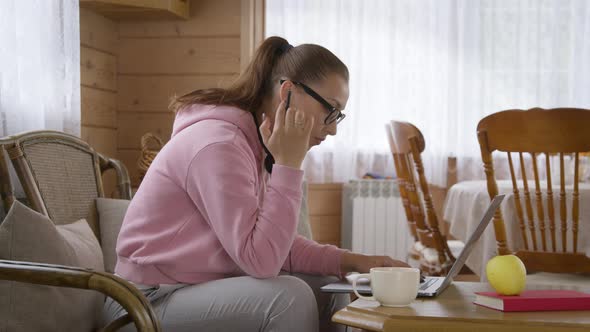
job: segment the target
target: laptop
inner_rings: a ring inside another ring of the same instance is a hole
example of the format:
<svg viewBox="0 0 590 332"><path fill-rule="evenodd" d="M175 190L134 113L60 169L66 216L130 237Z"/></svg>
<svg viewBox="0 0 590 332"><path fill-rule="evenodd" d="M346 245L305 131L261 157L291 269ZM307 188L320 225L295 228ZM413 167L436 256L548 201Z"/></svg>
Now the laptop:
<svg viewBox="0 0 590 332"><path fill-rule="evenodd" d="M446 277L424 277L421 281L420 287L418 293L418 297L435 297L444 291L452 282L453 278L457 276L464 265L467 258L474 247L474 245L481 236L492 219L493 215L504 199L505 195L498 195L492 200L477 227L465 244L464 248L454 263ZM337 293L353 293L351 282L341 281L341 282L333 283L321 287L322 292ZM370 285L357 283L357 290L360 294L371 295L371 290Z"/></svg>

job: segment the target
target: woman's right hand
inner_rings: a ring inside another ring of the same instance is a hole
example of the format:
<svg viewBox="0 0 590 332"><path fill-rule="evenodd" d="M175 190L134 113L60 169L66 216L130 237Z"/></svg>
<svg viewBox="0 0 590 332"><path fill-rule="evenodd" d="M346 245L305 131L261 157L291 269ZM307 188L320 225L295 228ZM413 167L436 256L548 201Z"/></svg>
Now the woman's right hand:
<svg viewBox="0 0 590 332"><path fill-rule="evenodd" d="M295 108L284 109L285 105L283 100L279 105L275 114L274 127L268 115L260 126L260 130L262 137L264 143L273 156L276 164L283 165L295 168L300 168L309 147L309 141L312 128L314 123L314 119L303 111Z"/></svg>
<svg viewBox="0 0 590 332"><path fill-rule="evenodd" d="M393 259L388 256L376 256L359 254L350 252L342 253L341 260L341 271L345 273L347 272L351 272L368 273L372 267L410 267L407 263L397 260Z"/></svg>

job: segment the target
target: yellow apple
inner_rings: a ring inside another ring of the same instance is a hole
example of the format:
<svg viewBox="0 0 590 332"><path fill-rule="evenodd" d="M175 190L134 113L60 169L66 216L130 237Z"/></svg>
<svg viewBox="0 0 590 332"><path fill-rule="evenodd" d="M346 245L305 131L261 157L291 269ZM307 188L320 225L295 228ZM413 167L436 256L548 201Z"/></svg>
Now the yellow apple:
<svg viewBox="0 0 590 332"><path fill-rule="evenodd" d="M526 269L524 264L516 255L504 255L500 256L497 256L489 260L486 266L486 275L489 282L496 292L502 295L518 295L525 289L526 279Z"/></svg>

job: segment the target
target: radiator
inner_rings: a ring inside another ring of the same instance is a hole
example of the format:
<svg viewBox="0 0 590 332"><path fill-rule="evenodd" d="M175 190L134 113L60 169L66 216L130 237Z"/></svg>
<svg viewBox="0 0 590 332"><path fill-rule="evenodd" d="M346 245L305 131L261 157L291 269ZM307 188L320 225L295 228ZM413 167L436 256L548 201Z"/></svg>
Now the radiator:
<svg viewBox="0 0 590 332"><path fill-rule="evenodd" d="M342 246L355 252L373 255L387 255L403 261L407 261L408 252L414 242L408 227L397 183L393 180L356 180L344 185L343 193L342 234Z"/></svg>

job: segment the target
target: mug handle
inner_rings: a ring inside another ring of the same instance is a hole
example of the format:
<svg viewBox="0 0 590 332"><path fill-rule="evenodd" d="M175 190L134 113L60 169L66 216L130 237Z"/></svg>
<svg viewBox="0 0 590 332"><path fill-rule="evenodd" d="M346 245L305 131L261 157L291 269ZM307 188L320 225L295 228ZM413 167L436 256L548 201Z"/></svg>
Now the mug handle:
<svg viewBox="0 0 590 332"><path fill-rule="evenodd" d="M370 274L359 274L353 279L352 283L352 287L355 294L358 298L371 301L376 301L376 299L372 296L364 296L358 293L357 288L357 280L359 280L361 278L365 278L371 280Z"/></svg>

